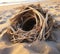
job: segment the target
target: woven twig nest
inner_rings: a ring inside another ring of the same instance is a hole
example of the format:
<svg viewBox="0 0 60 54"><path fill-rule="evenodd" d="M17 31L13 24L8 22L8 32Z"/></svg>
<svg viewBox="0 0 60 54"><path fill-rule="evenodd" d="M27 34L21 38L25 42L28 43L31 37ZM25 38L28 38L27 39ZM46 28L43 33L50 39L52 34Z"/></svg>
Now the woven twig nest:
<svg viewBox="0 0 60 54"><path fill-rule="evenodd" d="M26 7L16 15L11 19L11 25L9 27L7 32L10 36L9 39L10 37L10 41L15 43L18 42L32 42L38 39L39 40L47 40L51 35L51 33L53 25L53 20L51 16L50 16L48 12L44 12L40 6L39 3L37 6L31 5L30 5Z"/></svg>

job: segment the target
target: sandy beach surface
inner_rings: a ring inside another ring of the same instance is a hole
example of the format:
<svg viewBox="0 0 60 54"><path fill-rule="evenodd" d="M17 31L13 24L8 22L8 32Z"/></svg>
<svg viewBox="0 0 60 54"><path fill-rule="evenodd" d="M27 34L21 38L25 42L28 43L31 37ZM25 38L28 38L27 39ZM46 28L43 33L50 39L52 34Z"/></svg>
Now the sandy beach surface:
<svg viewBox="0 0 60 54"><path fill-rule="evenodd" d="M39 42L41 41L36 41L30 44L20 43L13 44L9 42L7 37L5 33L5 35L2 34L6 32L6 26L7 28L10 24L9 23L9 19L13 17L14 15L20 11L21 10L19 10L22 5L23 5L25 4L20 5L22 4L14 4L14 5L0 6L0 54L60 54L60 29L54 29L56 30L52 32L54 32L54 36L56 37L56 42L52 41L43 41ZM49 0L42 2L37 2L40 3L42 8L46 10L48 9L50 13L60 26L60 0Z"/></svg>

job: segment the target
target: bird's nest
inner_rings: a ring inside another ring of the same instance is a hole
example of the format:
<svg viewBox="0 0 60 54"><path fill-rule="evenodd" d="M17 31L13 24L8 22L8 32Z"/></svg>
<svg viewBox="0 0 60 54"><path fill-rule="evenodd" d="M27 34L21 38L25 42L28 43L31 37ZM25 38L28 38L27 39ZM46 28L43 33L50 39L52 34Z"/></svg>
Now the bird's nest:
<svg viewBox="0 0 60 54"><path fill-rule="evenodd" d="M29 5L26 7L21 11L14 17L11 19L11 24L8 28L7 32L9 35L10 41L14 43L19 42L32 42L36 40L41 40L39 41L43 40L47 40L52 37L51 36L51 35L54 22L51 16L48 11L46 12L44 12L39 4L37 6L31 5Z"/></svg>

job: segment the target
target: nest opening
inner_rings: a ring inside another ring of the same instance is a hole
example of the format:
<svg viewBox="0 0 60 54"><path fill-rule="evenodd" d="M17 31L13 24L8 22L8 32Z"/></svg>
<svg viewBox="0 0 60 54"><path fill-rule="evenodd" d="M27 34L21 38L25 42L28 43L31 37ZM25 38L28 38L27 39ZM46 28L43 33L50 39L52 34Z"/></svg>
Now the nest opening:
<svg viewBox="0 0 60 54"><path fill-rule="evenodd" d="M22 30L27 31L28 31L32 30L34 26L36 23L36 22L35 18L32 18L28 20L23 24L22 29Z"/></svg>

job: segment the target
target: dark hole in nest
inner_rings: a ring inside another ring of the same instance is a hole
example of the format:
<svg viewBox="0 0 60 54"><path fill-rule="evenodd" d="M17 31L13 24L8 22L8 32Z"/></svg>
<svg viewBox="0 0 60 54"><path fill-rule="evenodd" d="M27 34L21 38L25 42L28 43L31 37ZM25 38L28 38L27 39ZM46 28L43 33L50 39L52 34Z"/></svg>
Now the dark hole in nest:
<svg viewBox="0 0 60 54"><path fill-rule="evenodd" d="M33 30L32 29L36 23L36 22L35 18L32 18L28 20L23 24L22 29L22 30L27 31Z"/></svg>

